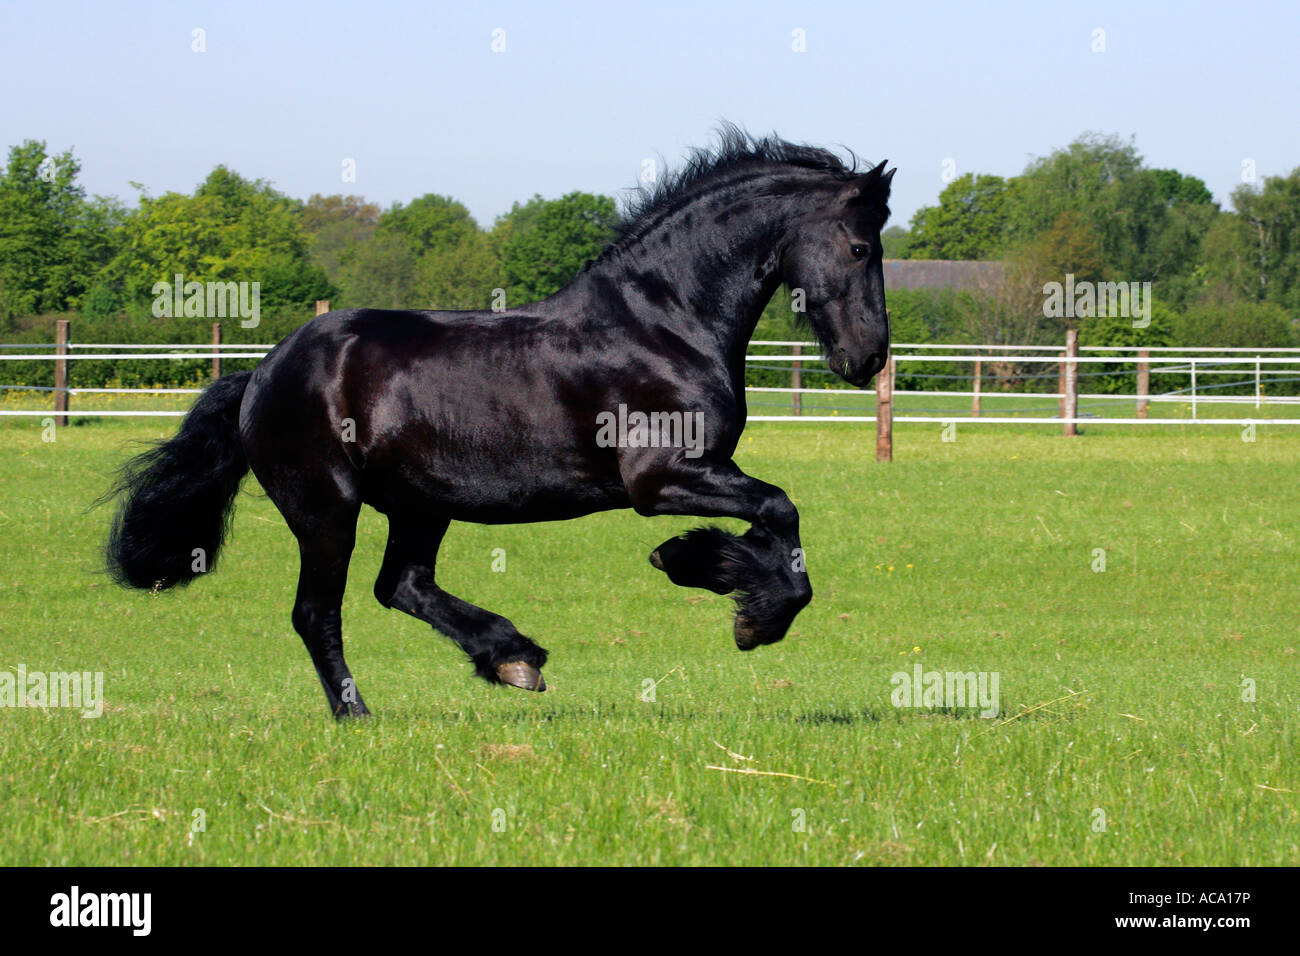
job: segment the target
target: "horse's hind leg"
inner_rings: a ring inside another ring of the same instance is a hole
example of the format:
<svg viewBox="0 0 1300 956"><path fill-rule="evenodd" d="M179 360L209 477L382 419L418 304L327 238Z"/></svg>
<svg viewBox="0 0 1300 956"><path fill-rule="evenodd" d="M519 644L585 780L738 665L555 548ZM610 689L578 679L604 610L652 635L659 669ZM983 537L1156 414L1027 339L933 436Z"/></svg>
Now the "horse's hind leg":
<svg viewBox="0 0 1300 956"><path fill-rule="evenodd" d="M479 676L493 683L504 683L530 690L543 691L546 687L540 671L547 658L546 651L519 632L509 620L451 595L435 584L435 565L437 552L450 521L443 516L423 516L416 518L403 514L390 513L388 543L375 587L375 596L383 606L401 610L427 623L456 642L471 659Z"/></svg>
<svg viewBox="0 0 1300 956"><path fill-rule="evenodd" d="M292 619L293 625L308 650L324 690L331 713L337 718L370 714L344 660L341 618L341 609L360 505L354 489L349 488L345 473L339 472L323 482L318 475L293 475L282 481L263 482L298 540L300 556L300 572Z"/></svg>
<svg viewBox="0 0 1300 956"><path fill-rule="evenodd" d="M299 535L301 569L292 620L310 655L323 687L331 713L338 718L349 716L368 716L369 712L344 659L341 619L341 605L345 588L349 561L354 542L356 513L349 523L338 525L321 534Z"/></svg>

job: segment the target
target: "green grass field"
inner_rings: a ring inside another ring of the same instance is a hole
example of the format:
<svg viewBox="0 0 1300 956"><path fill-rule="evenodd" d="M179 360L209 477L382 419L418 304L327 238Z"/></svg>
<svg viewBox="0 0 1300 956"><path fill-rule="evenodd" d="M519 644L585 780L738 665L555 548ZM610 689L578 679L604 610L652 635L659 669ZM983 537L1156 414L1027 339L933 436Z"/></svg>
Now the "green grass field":
<svg viewBox="0 0 1300 956"><path fill-rule="evenodd" d="M741 467L786 488L799 508L815 598L783 643L743 655L731 644L729 600L674 587L645 560L655 544L699 521L604 514L569 523L510 527L453 526L442 552L441 581L450 591L505 615L552 652L543 696L483 684L451 642L370 597L385 532L380 515L363 514L344 617L351 666L376 718L339 725L329 719L315 674L288 620L297 569L293 537L250 479L239 499L233 534L217 570L186 591L155 596L117 591L96 569L108 511L85 511L136 439L170 434L176 419L120 420L63 428L47 443L37 418L0 422L0 669L104 672L104 716L87 720L70 708L0 708L0 864L1053 864L1128 865L1297 864L1300 860L1300 633L1300 429L1261 426L1253 443L1236 427L1091 427L1068 441L1052 426L963 426L945 443L939 426L899 426L893 465L875 464L872 426L752 424L741 444ZM1002 716L892 706L892 674L924 670L997 672ZM494 549L505 549L506 571L493 572Z"/></svg>

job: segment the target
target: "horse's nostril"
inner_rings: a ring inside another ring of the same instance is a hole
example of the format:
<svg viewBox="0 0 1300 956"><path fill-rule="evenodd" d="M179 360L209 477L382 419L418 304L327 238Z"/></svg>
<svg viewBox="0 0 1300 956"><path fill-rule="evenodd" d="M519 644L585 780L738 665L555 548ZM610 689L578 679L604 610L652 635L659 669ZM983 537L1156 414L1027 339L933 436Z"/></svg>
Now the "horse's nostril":
<svg viewBox="0 0 1300 956"><path fill-rule="evenodd" d="M842 348L837 348L830 356L828 362L830 369L838 374L845 376L849 373L850 367L850 362L847 351Z"/></svg>

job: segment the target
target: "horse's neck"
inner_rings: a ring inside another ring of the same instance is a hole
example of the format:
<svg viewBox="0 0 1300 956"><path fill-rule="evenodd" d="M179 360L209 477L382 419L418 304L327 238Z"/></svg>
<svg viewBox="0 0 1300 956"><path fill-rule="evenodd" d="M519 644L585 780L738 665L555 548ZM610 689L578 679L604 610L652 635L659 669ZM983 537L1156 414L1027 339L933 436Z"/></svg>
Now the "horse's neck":
<svg viewBox="0 0 1300 956"><path fill-rule="evenodd" d="M644 292L647 283L667 283L672 292L651 308L635 310L638 320L651 324L662 324L678 333L700 332L699 338L712 341L729 362L743 355L760 317L781 282L781 251L785 238L784 219L752 212L746 217L737 216L724 227L713 226L704 244L687 223L698 223L706 217L711 220L723 206L701 202L685 205L613 256L596 263L575 280L574 286L608 280L635 293L639 285ZM665 231L672 242L663 242Z"/></svg>

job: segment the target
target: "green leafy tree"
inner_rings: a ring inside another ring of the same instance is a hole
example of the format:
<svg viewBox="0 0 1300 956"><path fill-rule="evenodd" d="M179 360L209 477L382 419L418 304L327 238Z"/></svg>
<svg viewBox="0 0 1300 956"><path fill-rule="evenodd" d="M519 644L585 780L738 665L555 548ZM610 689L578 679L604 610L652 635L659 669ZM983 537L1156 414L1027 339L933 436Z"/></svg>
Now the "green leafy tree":
<svg viewBox="0 0 1300 956"><path fill-rule="evenodd" d="M313 194L302 208L299 215L302 226L308 237L311 258L335 284L340 284L343 259L349 250L368 239L375 231L381 215L380 206L359 196L329 195Z"/></svg>
<svg viewBox="0 0 1300 956"><path fill-rule="evenodd" d="M1149 248L1152 273L1158 285L1161 299L1172 307L1180 308L1197 295L1203 284L1204 276L1203 261L1210 233L1217 219L1222 215L1213 203L1179 201L1170 206L1164 226L1151 240Z"/></svg>
<svg viewBox="0 0 1300 956"><path fill-rule="evenodd" d="M1213 205L1213 197L1203 180L1182 174L1172 169L1154 169L1150 171L1156 182L1160 193L1168 204Z"/></svg>
<svg viewBox="0 0 1300 956"><path fill-rule="evenodd" d="M1266 177L1258 187L1242 184L1231 194L1234 211L1217 218L1206 240L1205 275L1211 299L1237 298L1257 302L1271 302L1300 313L1300 171L1299 167L1287 176Z"/></svg>
<svg viewBox="0 0 1300 956"><path fill-rule="evenodd" d="M413 309L426 307L417 285L416 274L419 257L411 242L396 232L378 233L350 250L343 260L340 273L344 304L354 307Z"/></svg>
<svg viewBox="0 0 1300 956"><path fill-rule="evenodd" d="M1007 243L1008 222L1006 202L1007 182L1000 176L968 173L948 184L941 193L939 205L935 207L923 207L913 216L907 249L909 258L971 260L997 258Z"/></svg>
<svg viewBox="0 0 1300 956"><path fill-rule="evenodd" d="M191 197L171 192L157 198L142 194L138 208L124 222L124 249L114 262L110 274L121 282L126 298L137 301L151 300L154 283L171 282L177 273L186 281L259 282L262 307L308 307L317 299L330 298L334 288L322 269L310 261L307 236L299 218L299 203L280 194L263 181L251 181L219 165Z"/></svg>
<svg viewBox="0 0 1300 956"><path fill-rule="evenodd" d="M433 194L427 194L405 205L396 204L382 216L377 227L380 233L401 235L418 255L435 250L443 250L456 245L466 238L481 231L466 207L452 198Z"/></svg>
<svg viewBox="0 0 1300 956"><path fill-rule="evenodd" d="M1191 306L1173 322L1173 344L1184 346L1262 348L1295 346L1300 343L1289 311L1274 303L1236 299L1223 302L1202 301Z"/></svg>
<svg viewBox="0 0 1300 956"><path fill-rule="evenodd" d="M463 204L449 197L429 193L408 204L395 204L380 217L372 237L351 248L341 258L340 276L349 305L418 309L483 309L492 306L493 290L504 285L499 257L494 246Z"/></svg>
<svg viewBox="0 0 1300 956"><path fill-rule="evenodd" d="M1086 133L1067 146L1029 164L1011 192L1008 213L1010 229L1021 240L1033 238L1052 226L1063 212L1074 211L1087 219L1102 240L1104 253L1113 261L1117 257L1118 225L1113 222L1121 204L1120 185L1137 176L1142 167L1140 156L1132 143L1125 143L1117 137Z"/></svg>
<svg viewBox="0 0 1300 956"><path fill-rule="evenodd" d="M494 305L498 290L504 290L506 285L502 264L487 234L476 231L465 235L453 246L430 250L421 257L417 266L416 286L425 307L436 309L488 309Z"/></svg>
<svg viewBox="0 0 1300 956"><path fill-rule="evenodd" d="M1064 281L1067 274L1073 275L1076 281L1102 281L1105 271L1101 238L1089 222L1079 212L1067 210L1059 214L1051 226L1036 236L1023 247L1021 254L1034 271L1036 276L1044 281Z"/></svg>
<svg viewBox="0 0 1300 956"><path fill-rule="evenodd" d="M335 194L325 196L317 193L311 196L299 211L299 217L306 233L310 236L316 236L329 226L342 222L356 223L373 228L379 221L381 210L378 204L366 201L362 196Z"/></svg>
<svg viewBox="0 0 1300 956"><path fill-rule="evenodd" d="M907 228L901 225L895 224L887 228L881 233L882 249L882 257L886 259L902 259L909 258L909 248L911 240L911 235Z"/></svg>
<svg viewBox="0 0 1300 956"><path fill-rule="evenodd" d="M123 209L115 200L99 198L87 200L83 189L76 181L81 166L70 150L51 157L44 142L30 140L12 148L0 177L0 317L8 319L41 311L61 311L75 306L91 284L93 276L112 255L116 247Z"/></svg>
<svg viewBox="0 0 1300 956"><path fill-rule="evenodd" d="M1143 348L1162 347L1174 344L1175 332L1181 317L1162 304L1153 303L1148 323L1135 326L1133 318L1119 315L1095 316L1079 321L1079 342L1081 346L1130 347ZM1080 369L1080 392L1130 394L1135 392L1137 366L1128 364L1082 365Z"/></svg>
<svg viewBox="0 0 1300 956"><path fill-rule="evenodd" d="M1210 194L1201 180L1172 171L1145 168L1135 146L1111 135L1085 134L1068 146L1030 164L1007 192L1008 230L1020 243L1032 239L1051 227L1065 211L1081 216L1098 237L1105 276L1112 281L1156 281L1189 274L1195 270L1201 241L1215 214Z"/></svg>
<svg viewBox="0 0 1300 956"><path fill-rule="evenodd" d="M513 236L524 233L532 227L541 211L545 208L547 202L541 195L536 195L526 203L515 202L508 213L498 217L488 235L491 246L499 259L504 260L506 246Z"/></svg>
<svg viewBox="0 0 1300 956"><path fill-rule="evenodd" d="M591 260L597 257L611 239L619 219L615 202L611 197L574 191L556 201L536 197L524 206L516 205L507 216L504 240L501 244L508 303L513 306L545 298L562 288Z"/></svg>

